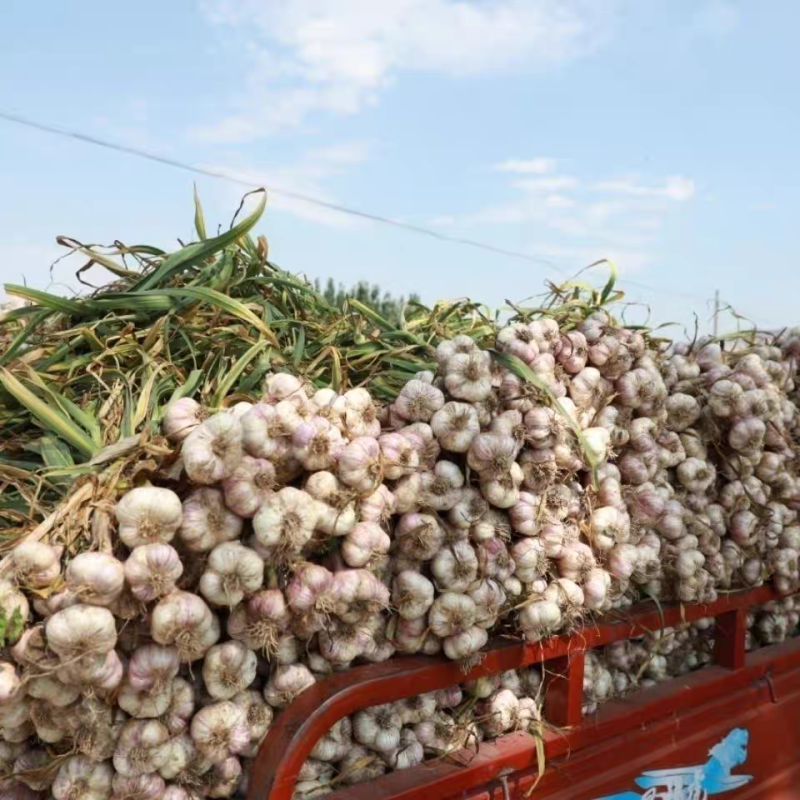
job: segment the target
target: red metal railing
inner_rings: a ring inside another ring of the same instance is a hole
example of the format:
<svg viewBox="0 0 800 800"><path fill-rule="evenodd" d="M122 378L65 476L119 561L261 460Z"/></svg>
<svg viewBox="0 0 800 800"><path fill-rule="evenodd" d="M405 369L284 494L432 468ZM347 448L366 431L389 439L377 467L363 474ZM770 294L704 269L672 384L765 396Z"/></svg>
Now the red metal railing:
<svg viewBox="0 0 800 800"><path fill-rule="evenodd" d="M279 715L259 751L248 785L248 800L291 800L300 768L317 742L338 720L361 709L418 695L484 676L549 661L544 698L544 717L554 726L568 730L544 736L547 759L576 750L603 735L610 735L636 726L696 700L698 690L706 701L748 685L768 672L800 665L800 649L794 641L781 662L781 652L766 660L760 652L745 658L746 609L778 598L772 587L765 586L746 592L725 595L713 603L658 609L651 606L631 608L625 620L587 626L569 636L556 636L535 644L503 639L492 644L481 664L464 673L457 664L438 657L420 656L399 657L384 663L363 666L335 675L310 687ZM607 704L589 730L580 725L582 717L584 659L586 650L704 617L715 617L715 664L681 679L689 691L676 695L674 687L656 688L627 699L625 703ZM390 774L369 783L340 790L328 795L329 800L366 800L453 796L504 773L536 768L534 740L528 733L520 732L503 737L498 746L484 744L465 764L444 761Z"/></svg>

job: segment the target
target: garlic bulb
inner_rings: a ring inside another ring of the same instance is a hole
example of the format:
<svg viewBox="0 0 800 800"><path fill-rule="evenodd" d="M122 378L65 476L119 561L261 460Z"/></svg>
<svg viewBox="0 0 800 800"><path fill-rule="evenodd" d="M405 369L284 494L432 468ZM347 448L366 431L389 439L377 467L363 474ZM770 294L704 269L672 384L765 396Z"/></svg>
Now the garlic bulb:
<svg viewBox="0 0 800 800"><path fill-rule="evenodd" d="M171 702L167 710L162 717L161 720L167 728L171 736L178 736L184 733L188 728L189 722L194 712L195 703L194 690L191 684L181 678L175 678L172 682Z"/></svg>
<svg viewBox="0 0 800 800"><path fill-rule="evenodd" d="M66 588L83 602L94 605L109 606L119 597L123 590L125 578L123 564L110 554L95 552L87 552L77 555L69 564L66 571Z"/></svg>
<svg viewBox="0 0 800 800"><path fill-rule="evenodd" d="M445 401L443 393L436 387L419 380L410 380L404 386L394 403L395 412L404 419L413 422L429 422L434 414L443 407Z"/></svg>
<svg viewBox="0 0 800 800"><path fill-rule="evenodd" d="M172 686L170 681L157 688L137 689L128 681L123 683L119 691L117 699L118 705L131 716L138 719L154 718L159 717L167 711L170 705L172 697Z"/></svg>
<svg viewBox="0 0 800 800"><path fill-rule="evenodd" d="M353 735L356 741L366 747L379 752L389 752L395 750L399 745L402 722L393 704L376 706L356 713L353 718Z"/></svg>
<svg viewBox="0 0 800 800"><path fill-rule="evenodd" d="M229 641L210 648L205 657L202 672L207 692L216 700L228 700L244 690L255 680L258 663L256 654L237 641Z"/></svg>
<svg viewBox="0 0 800 800"><path fill-rule="evenodd" d="M250 736L250 743L248 747L242 754L248 757L255 757L259 746L268 732L273 720L274 713L271 707L262 698L259 692L251 690L247 690L237 693L231 701L244 712Z"/></svg>
<svg viewBox="0 0 800 800"><path fill-rule="evenodd" d="M176 648L155 644L149 644L136 649L129 660L127 680L130 687L138 691L150 691L159 692L165 688L170 687L180 668L180 655Z"/></svg>
<svg viewBox="0 0 800 800"><path fill-rule="evenodd" d="M59 768L52 785L52 792L56 800L108 800L111 795L113 770L110 764L106 762L100 763L93 762L85 756L76 755L68 758Z"/></svg>
<svg viewBox="0 0 800 800"><path fill-rule="evenodd" d="M311 757L326 762L334 762L339 761L345 757L352 746L352 725L350 717L344 717L337 722L322 738L318 740L311 752Z"/></svg>
<svg viewBox="0 0 800 800"><path fill-rule="evenodd" d="M234 415L229 413L218 413L193 429L183 442L181 451L185 472L193 483L204 485L217 483L230 477L242 458L242 425Z"/></svg>
<svg viewBox="0 0 800 800"><path fill-rule="evenodd" d="M444 530L435 516L415 513L408 513L401 516L395 528L394 535L400 552L409 557L422 561L433 558L440 549L444 543Z"/></svg>
<svg viewBox="0 0 800 800"><path fill-rule="evenodd" d="M269 653L275 653L282 634L290 624L291 616L284 597L279 589L257 591L245 604L234 609L228 620L227 630L232 639L241 642L249 649Z"/></svg>
<svg viewBox="0 0 800 800"><path fill-rule="evenodd" d="M340 451L338 459L338 476L342 482L356 490L363 493L371 492L376 490L381 478L381 456L380 445L376 439L369 437L360 437L353 440Z"/></svg>
<svg viewBox="0 0 800 800"><path fill-rule="evenodd" d="M381 435L378 440L381 452L381 461L385 478L395 480L412 473L419 468L420 460L419 452L413 446L410 440L399 433L389 433Z"/></svg>
<svg viewBox="0 0 800 800"><path fill-rule="evenodd" d="M237 705L229 701L221 701L206 706L198 711L193 717L190 728L190 735L199 753L213 764L219 764L230 756L244 751L249 745L250 739L245 712Z"/></svg>
<svg viewBox="0 0 800 800"><path fill-rule="evenodd" d="M11 552L10 559L12 572L17 583L21 586L33 589L42 589L51 585L60 576L60 548L55 548L42 542L34 541L21 541Z"/></svg>
<svg viewBox="0 0 800 800"><path fill-rule="evenodd" d="M162 431L169 440L176 443L184 440L194 428L198 426L207 416L205 409L194 399L187 397L183 397L169 403L162 419Z"/></svg>
<svg viewBox="0 0 800 800"><path fill-rule="evenodd" d="M372 522L360 522L353 529L345 538L341 547L342 558L349 567L363 567L373 563L375 559L388 553L391 544L391 540L386 532L382 530L379 524Z"/></svg>
<svg viewBox="0 0 800 800"><path fill-rule="evenodd" d="M307 492L291 487L286 487L267 498L253 519L253 526L256 537L262 546L274 549L277 554L287 556L299 553L303 546L311 539L319 517L318 503Z"/></svg>
<svg viewBox="0 0 800 800"><path fill-rule="evenodd" d="M183 517L179 532L179 536L187 548L195 552L207 552L219 544L237 539L241 535L243 520L236 514L225 506L223 492L212 488L201 488L192 492L183 503Z"/></svg>
<svg viewBox="0 0 800 800"><path fill-rule="evenodd" d="M149 544L135 547L123 565L125 579L134 597L143 602L149 602L165 595L172 591L183 572L183 565L179 555L174 548L166 544Z"/></svg>
<svg viewBox="0 0 800 800"><path fill-rule="evenodd" d="M441 589L454 592L465 592L473 583L477 577L478 567L478 560L474 550L468 541L457 541L447 548L441 549L434 557L431 563L431 572Z"/></svg>
<svg viewBox="0 0 800 800"><path fill-rule="evenodd" d="M118 534L123 543L131 548L153 543L166 543L171 541L182 522L183 508L177 495L169 489L150 486L144 486L133 489L125 494L116 505L115 512L118 524Z"/></svg>
<svg viewBox="0 0 800 800"><path fill-rule="evenodd" d="M75 605L58 612L46 621L45 631L49 648L65 661L93 654L104 655L115 648L117 637L114 617L107 609L94 606Z"/></svg>
<svg viewBox="0 0 800 800"><path fill-rule="evenodd" d="M295 456L306 470L313 471L332 469L345 443L339 429L324 417L318 416L301 424L294 430L292 441Z"/></svg>
<svg viewBox="0 0 800 800"><path fill-rule="evenodd" d="M180 591L173 591L159 602L153 610L150 624L151 634L156 642L163 645L173 645L178 651L183 662L190 662L202 657L219 638L220 633L219 622L201 598L191 593Z"/></svg>
<svg viewBox="0 0 800 800"><path fill-rule="evenodd" d="M345 408L344 415L345 427L351 437L377 437L380 432L380 422L377 417L377 410L370 394L366 389L359 387L345 392L343 399Z"/></svg>
<svg viewBox="0 0 800 800"><path fill-rule="evenodd" d="M122 776L133 777L156 772L166 763L169 754L166 745L169 739L169 732L165 726L156 720L141 720L133 719L123 724L113 758L114 769Z"/></svg>
<svg viewBox="0 0 800 800"><path fill-rule="evenodd" d="M434 586L426 577L415 571L407 570L401 572L394 578L392 590L392 603L401 617L405 619L417 619L423 617L434 602Z"/></svg>
<svg viewBox="0 0 800 800"><path fill-rule="evenodd" d="M247 518L253 517L268 496L273 492L276 482L276 475L275 468L270 461L245 455L233 470L231 475L223 481L224 501L228 508L239 516Z"/></svg>
<svg viewBox="0 0 800 800"><path fill-rule="evenodd" d="M264 689L264 697L268 704L276 708L283 708L291 702L297 696L315 683L314 677L308 668L301 664L293 664L278 667Z"/></svg>
<svg viewBox="0 0 800 800"><path fill-rule="evenodd" d="M205 571L201 577L199 587L201 594L212 604L231 608L241 602L245 596L258 590L263 582L264 562L254 551L236 542L226 542L215 547L209 555Z"/></svg>

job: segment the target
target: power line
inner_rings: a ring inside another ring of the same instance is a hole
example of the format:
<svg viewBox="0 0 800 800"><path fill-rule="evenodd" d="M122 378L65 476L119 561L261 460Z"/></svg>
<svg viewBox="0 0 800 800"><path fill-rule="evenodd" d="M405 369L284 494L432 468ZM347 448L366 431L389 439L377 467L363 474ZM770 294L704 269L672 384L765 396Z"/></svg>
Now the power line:
<svg viewBox="0 0 800 800"><path fill-rule="evenodd" d="M552 261L468 238L453 236L425 227L402 222L398 220L322 200L305 194L272 185L265 185L266 189L275 194L347 215L369 220L440 240L459 244L553 268L562 275L567 271ZM142 158L171 167L217 179L231 182L254 189L254 183L219 170L200 167L149 151L98 138L88 134L43 123L1 110L0 119L56 135Z"/></svg>
<svg viewBox="0 0 800 800"><path fill-rule="evenodd" d="M445 242L466 246L552 268L560 274L567 275L568 271L552 260L497 246L473 239L445 234L437 230L404 222L381 215L363 211L327 201L303 193L267 184L264 188L277 195L346 215L368 220ZM222 171L189 164L157 153L107 140L85 133L41 122L9 112L0 110L0 119L40 131L141 158L170 167L216 179L230 182L252 189L257 183ZM633 280L623 279L618 282L657 294L663 294L708 303L711 298L652 286Z"/></svg>

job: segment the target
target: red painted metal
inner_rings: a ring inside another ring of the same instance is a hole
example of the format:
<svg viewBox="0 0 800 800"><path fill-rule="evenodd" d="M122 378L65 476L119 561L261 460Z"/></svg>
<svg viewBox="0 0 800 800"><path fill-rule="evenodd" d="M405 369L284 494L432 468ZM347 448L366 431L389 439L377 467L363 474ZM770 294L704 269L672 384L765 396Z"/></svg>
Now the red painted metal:
<svg viewBox="0 0 800 800"><path fill-rule="evenodd" d="M337 720L358 710L535 663L548 661L549 686L545 699L545 716L551 722L572 728L546 737L547 761L596 743L599 739L621 735L683 709L743 690L770 671L775 675L786 669L800 667L800 646L779 651L776 647L766 663L760 651L743 664L744 609L776 599L773 589L764 586L748 592L727 595L712 604L679 607L634 609L619 621L587 626L570 636L554 637L536 644L505 640L494 643L482 663L465 673L456 664L437 657L413 656L358 668L334 676L311 687L278 716L255 761L249 782L248 800L291 800L298 771L316 742ZM644 634L649 631L709 616L717 617L721 622L717 651L721 666L711 667L619 702L608 703L597 717L580 722L584 650ZM467 790L499 776L535 768L535 748L528 734L513 734L492 744L483 744L475 756L458 758L456 764L441 760L330 794L329 800L444 797Z"/></svg>

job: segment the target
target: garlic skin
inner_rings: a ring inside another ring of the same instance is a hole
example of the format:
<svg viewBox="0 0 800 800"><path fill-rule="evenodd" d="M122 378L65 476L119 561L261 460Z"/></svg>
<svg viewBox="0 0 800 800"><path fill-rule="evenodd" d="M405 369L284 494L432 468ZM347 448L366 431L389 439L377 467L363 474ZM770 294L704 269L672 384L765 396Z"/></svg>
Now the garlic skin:
<svg viewBox="0 0 800 800"><path fill-rule="evenodd" d="M240 517L252 518L261 506L266 498L272 493L276 484L276 474L274 465L266 459L244 455L229 477L222 482L225 503L228 508Z"/></svg>
<svg viewBox="0 0 800 800"><path fill-rule="evenodd" d="M261 743L267 734L272 723L274 715L273 709L263 699L259 692L252 690L246 690L238 693L232 698L232 702L244 712L250 738L250 745L241 754L246 757L255 757Z"/></svg>
<svg viewBox="0 0 800 800"><path fill-rule="evenodd" d="M189 434L195 428L205 419L207 415L204 408L194 399L187 397L183 397L168 403L161 424L162 433L172 442L177 443L182 442Z"/></svg>
<svg viewBox="0 0 800 800"><path fill-rule="evenodd" d="M60 548L55 548L42 542L34 541L22 541L11 551L10 560L12 572L17 583L21 586L32 589L44 589L56 581L60 574Z"/></svg>
<svg viewBox="0 0 800 800"><path fill-rule="evenodd" d="M83 605L75 605L58 612L49 618L45 624L45 632L49 648L61 658L66 661L94 654L105 655L115 647L117 639L116 627L114 617L107 609L95 606Z"/></svg>
<svg viewBox="0 0 800 800"><path fill-rule="evenodd" d="M257 539L263 547L272 549L280 556L286 557L299 553L302 548L311 539L319 517L318 503L307 492L291 487L286 487L268 497L253 519L253 528Z"/></svg>
<svg viewBox="0 0 800 800"><path fill-rule="evenodd" d="M151 635L156 642L163 645L172 645L178 650L182 662L190 662L201 658L219 638L220 633L219 622L202 599L196 595L182 591L176 590L160 600L153 610L150 623Z"/></svg>
<svg viewBox="0 0 800 800"><path fill-rule="evenodd" d="M129 682L123 682L118 693L117 702L120 707L132 717L139 719L154 718L161 717L169 708L172 698L172 686L170 681L157 689L151 688L142 690L134 688Z"/></svg>
<svg viewBox="0 0 800 800"><path fill-rule="evenodd" d="M293 431L292 442L295 456L307 471L327 470L333 467L341 450L345 444L339 429L324 417L316 416L309 421L301 424Z"/></svg>
<svg viewBox="0 0 800 800"><path fill-rule="evenodd" d="M130 687L137 691L150 691L159 692L165 688L170 687L180 668L180 654L176 648L155 644L149 644L138 648L132 653L128 666L127 682Z"/></svg>
<svg viewBox="0 0 800 800"><path fill-rule="evenodd" d="M264 697L267 703L274 708L282 708L289 704L297 696L315 683L315 678L308 668L301 664L279 666L264 688Z"/></svg>
<svg viewBox="0 0 800 800"><path fill-rule="evenodd" d="M243 752L249 745L250 739L245 712L237 705L229 701L220 701L206 706L195 713L190 726L190 735L199 754L213 764L219 764L231 756Z"/></svg>
<svg viewBox="0 0 800 800"><path fill-rule="evenodd" d="M134 777L156 772L166 763L169 753L166 745L169 740L169 732L163 724L154 719L142 720L133 719L123 724L113 757L113 763L115 771L124 777Z"/></svg>
<svg viewBox="0 0 800 800"><path fill-rule="evenodd" d="M380 753L390 752L399 747L402 723L393 703L370 708L357 712L353 717L353 735L355 740L362 745Z"/></svg>
<svg viewBox="0 0 800 800"><path fill-rule="evenodd" d="M492 390L490 357L488 353L476 350L470 353L458 353L451 357L447 362L445 369L445 385L449 393L456 399L473 403L482 401L488 398Z"/></svg>
<svg viewBox="0 0 800 800"><path fill-rule="evenodd" d="M345 392L343 396L344 408L344 418L345 428L351 437L377 437L380 432L380 422L377 416L377 410L370 394L366 389L359 387Z"/></svg>
<svg viewBox="0 0 800 800"><path fill-rule="evenodd" d="M153 543L170 543L181 524L183 512L181 501L175 493L168 489L150 486L136 487L125 494L116 505L115 512L118 525L118 534L123 543L130 548Z"/></svg>
<svg viewBox="0 0 800 800"><path fill-rule="evenodd" d="M111 797L113 770L108 762L98 763L93 762L85 756L76 755L70 757L60 766L52 785L52 792L56 800L107 800Z"/></svg>
<svg viewBox="0 0 800 800"><path fill-rule="evenodd" d="M243 433L241 422L233 414L224 412L216 414L192 430L182 443L181 453L185 472L193 483L203 485L218 483L230 477L243 457L242 440Z"/></svg>
<svg viewBox="0 0 800 800"><path fill-rule="evenodd" d="M465 592L477 578L478 568L478 560L474 550L468 541L456 541L448 548L441 549L434 557L431 563L431 572L440 589L455 592Z"/></svg>
<svg viewBox="0 0 800 800"><path fill-rule="evenodd" d="M201 488L192 492L183 503L183 519L179 531L180 539L188 549L194 552L206 552L212 550L218 544L234 540L240 537L244 521L236 514L225 506L223 492L212 488Z"/></svg>
<svg viewBox="0 0 800 800"><path fill-rule="evenodd" d="M200 579L199 588L201 594L213 605L232 608L242 602L245 596L257 591L262 586L264 574L264 562L254 551L236 542L226 542L215 547L209 555L205 571Z"/></svg>
<svg viewBox="0 0 800 800"><path fill-rule="evenodd" d="M110 554L95 552L86 552L78 555L69 563L65 575L67 589L85 603L102 606L110 606L119 596L124 588L125 576L123 564Z"/></svg>
<svg viewBox="0 0 800 800"><path fill-rule="evenodd" d="M392 603L402 619L418 619L424 617L433 603L435 591L432 583L426 577L415 571L407 570L401 572L394 578L392 586Z"/></svg>
<svg viewBox="0 0 800 800"><path fill-rule="evenodd" d="M395 526L394 537L399 551L410 558L420 561L425 561L433 558L443 545L445 536L444 530L436 517L431 515L415 513L407 513L402 515Z"/></svg>
<svg viewBox="0 0 800 800"><path fill-rule="evenodd" d="M341 546L342 558L348 566L356 568L364 567L372 563L379 557L388 553L391 545L391 541L388 535L376 522L363 522L356 525L353 530L344 539Z"/></svg>
<svg viewBox="0 0 800 800"><path fill-rule="evenodd" d="M207 692L216 700L229 700L244 690L255 680L258 663L256 654L237 641L229 641L210 648L204 660L202 673Z"/></svg>
<svg viewBox="0 0 800 800"><path fill-rule="evenodd" d="M228 618L227 631L231 638L242 643L248 648L255 651L261 651L275 655L281 636L291 623L292 617L283 595L279 589L259 591L232 612Z"/></svg>
<svg viewBox="0 0 800 800"><path fill-rule="evenodd" d="M369 493L375 491L381 479L381 455L380 446L377 440L371 437L360 437L353 440L340 451L338 459L338 477L346 485L361 493Z"/></svg>
<svg viewBox="0 0 800 800"><path fill-rule="evenodd" d="M411 422L429 422L435 413L442 408L445 402L444 396L440 389L432 385L416 379L412 379L406 383L394 403L394 410L402 418Z"/></svg>
<svg viewBox="0 0 800 800"><path fill-rule="evenodd" d="M158 599L172 591L183 572L183 564L178 553L172 546L165 544L148 544L135 547L123 565L124 577L134 597L145 603Z"/></svg>

